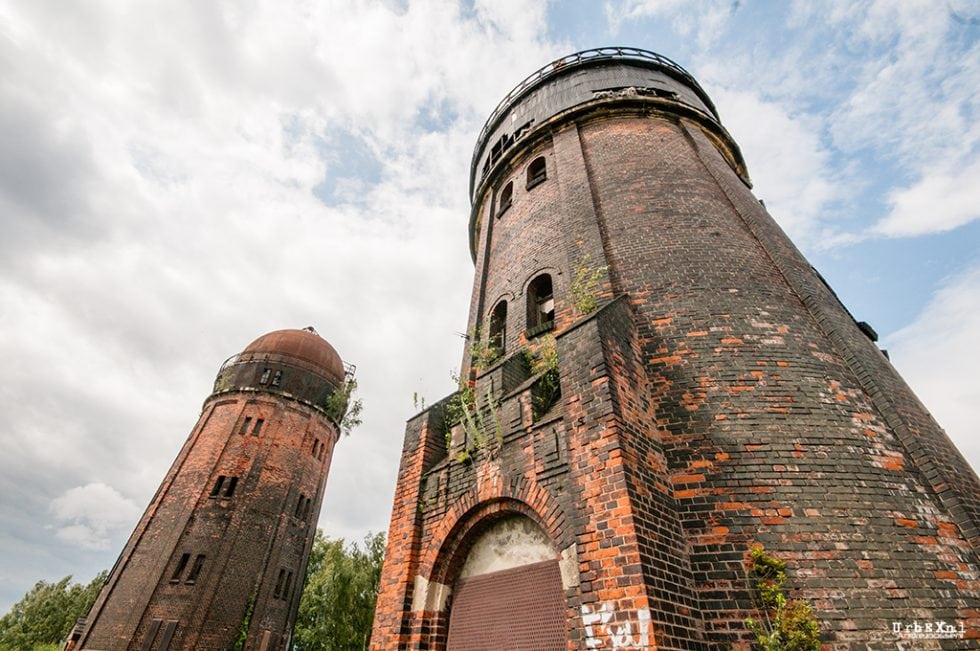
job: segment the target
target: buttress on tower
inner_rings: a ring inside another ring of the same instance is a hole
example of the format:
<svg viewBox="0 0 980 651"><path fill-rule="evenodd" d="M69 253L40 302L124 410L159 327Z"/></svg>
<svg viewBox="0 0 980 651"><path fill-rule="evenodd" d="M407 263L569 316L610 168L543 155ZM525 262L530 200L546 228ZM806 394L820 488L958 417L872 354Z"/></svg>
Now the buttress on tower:
<svg viewBox="0 0 980 651"><path fill-rule="evenodd" d="M747 568L750 548L759 544L787 563L795 595L811 601L819 615L822 639L837 648L895 648L894 624L929 620L963 624L967 635L979 636L976 544L980 541L980 487L976 475L874 343L873 329L855 319L753 196L742 156L703 89L689 73L658 54L629 48L607 48L568 55L526 78L501 102L480 134L472 160L470 242L476 269L460 391L408 420L371 647L378 649L717 649L750 640L744 618L756 615ZM966 648L977 640L953 639L933 643Z"/></svg>
<svg viewBox="0 0 980 651"><path fill-rule="evenodd" d="M222 365L200 417L115 564L83 627L74 648L113 651L159 651L187 649L278 651L288 649L333 449L339 436L337 420L346 406L345 384L353 373L327 341L310 329L276 331L263 335Z"/></svg>

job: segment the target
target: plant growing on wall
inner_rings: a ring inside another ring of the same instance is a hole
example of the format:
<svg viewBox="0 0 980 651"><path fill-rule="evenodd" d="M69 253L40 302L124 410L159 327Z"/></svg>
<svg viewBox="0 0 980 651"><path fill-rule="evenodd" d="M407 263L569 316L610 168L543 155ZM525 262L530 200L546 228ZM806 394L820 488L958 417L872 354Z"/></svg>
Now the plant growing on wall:
<svg viewBox="0 0 980 651"><path fill-rule="evenodd" d="M768 554L761 545L751 549L752 570L755 580L756 594L766 621L757 621L749 617L745 622L755 635L755 648L765 651L818 651L820 647L819 626L812 608L808 602L798 599L788 600L783 588L787 579L785 562Z"/></svg>
<svg viewBox="0 0 980 651"><path fill-rule="evenodd" d="M363 406L362 399L352 397L357 389L357 381L352 377L348 377L327 397L324 406L327 415L339 428L342 433L347 435L362 422L360 416Z"/></svg>
<svg viewBox="0 0 980 651"><path fill-rule="evenodd" d="M476 452L490 448L492 443L499 447L503 439L503 432L499 416L499 402L494 402L489 396L482 408L478 405L474 388L453 372L452 376L459 389L445 406L446 436L447 452L451 446L451 426L458 424L464 429L467 444L457 457L458 462L468 462ZM485 423L491 424L495 435L491 438L486 431Z"/></svg>
<svg viewBox="0 0 980 651"><path fill-rule="evenodd" d="M233 651L243 651L246 645L248 632L254 612L255 603L257 598L257 586L251 594L247 603L246 611L239 629L239 635L233 648Z"/></svg>
<svg viewBox="0 0 980 651"><path fill-rule="evenodd" d="M500 351L498 346L488 339L483 340L480 328L474 328L467 337L470 347L470 351L471 365L476 369L486 369L500 359Z"/></svg>
<svg viewBox="0 0 980 651"><path fill-rule="evenodd" d="M573 302L577 310L583 315L588 315L595 311L598 306L597 292L600 280L608 270L608 266L592 267L588 264L590 260L588 253L583 257L581 265L577 268L575 276L571 284L570 291Z"/></svg>
<svg viewBox="0 0 980 651"><path fill-rule="evenodd" d="M539 377L532 390L532 416L535 421L540 419L555 403L560 396L559 367L556 339L552 336L542 338L536 352L525 351L525 358L530 368L532 374Z"/></svg>

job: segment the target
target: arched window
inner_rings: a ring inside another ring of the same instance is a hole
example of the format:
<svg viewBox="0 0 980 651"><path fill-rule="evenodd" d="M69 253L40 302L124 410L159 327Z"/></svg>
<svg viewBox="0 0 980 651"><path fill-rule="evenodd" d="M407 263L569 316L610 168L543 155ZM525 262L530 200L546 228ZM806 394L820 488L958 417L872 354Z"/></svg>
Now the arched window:
<svg viewBox="0 0 980 651"><path fill-rule="evenodd" d="M533 160L527 168L527 174L526 189L530 189L544 181L547 177L546 170L546 162L545 157L541 156Z"/></svg>
<svg viewBox="0 0 980 651"><path fill-rule="evenodd" d="M506 337L507 302L502 299L494 308L491 314L489 322L489 335L488 344L491 350L496 353L498 357L503 355L505 351Z"/></svg>
<svg viewBox="0 0 980 651"><path fill-rule="evenodd" d="M528 287L527 294L527 336L534 336L552 329L554 324L554 301L552 280L550 274L541 274L532 280Z"/></svg>
<svg viewBox="0 0 980 651"><path fill-rule="evenodd" d="M513 193L513 182L508 182L502 189L499 197L497 215L498 217L512 205Z"/></svg>

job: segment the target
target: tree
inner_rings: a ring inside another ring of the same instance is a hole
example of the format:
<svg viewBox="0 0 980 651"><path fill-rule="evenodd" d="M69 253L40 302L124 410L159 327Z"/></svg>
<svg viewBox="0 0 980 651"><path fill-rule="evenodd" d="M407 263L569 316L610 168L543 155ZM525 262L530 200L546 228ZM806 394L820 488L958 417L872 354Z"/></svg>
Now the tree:
<svg viewBox="0 0 980 651"><path fill-rule="evenodd" d="M65 639L78 618L87 614L106 580L107 572L103 571L86 586L71 583L71 576L67 576L56 583L40 581L0 620L0 651L45 651L59 648L60 643Z"/></svg>
<svg viewBox="0 0 980 651"><path fill-rule="evenodd" d="M343 539L329 540L318 529L307 568L306 581L301 599L293 636L293 650L298 651L351 651L366 649L369 641L378 591L385 544L385 533L368 534L363 541L363 551L356 543L346 546Z"/></svg>

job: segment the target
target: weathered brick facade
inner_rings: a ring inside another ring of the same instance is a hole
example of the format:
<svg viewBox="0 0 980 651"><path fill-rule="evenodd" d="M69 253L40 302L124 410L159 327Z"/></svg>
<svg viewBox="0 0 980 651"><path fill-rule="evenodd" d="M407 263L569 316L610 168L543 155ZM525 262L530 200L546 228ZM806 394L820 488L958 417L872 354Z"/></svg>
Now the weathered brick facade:
<svg viewBox="0 0 980 651"><path fill-rule="evenodd" d="M283 330L264 335L223 365L198 421L124 549L92 609L77 645L81 649L152 651L171 649L228 650L244 635L244 649L267 651L288 649L331 457L338 435L331 396L345 380L345 366L331 346L311 330Z"/></svg>
<svg viewBox="0 0 980 651"><path fill-rule="evenodd" d="M918 642L918 647L975 648L980 631L977 545L980 540L980 485L972 470L869 337L752 195L742 158L695 79L661 56L634 50L604 50L568 57L535 73L504 100L482 133L473 158L471 240L476 269L470 315L471 338L461 372L476 396L476 428L459 421L459 398L453 395L412 418L407 426L372 641L374 649L445 649L461 570L481 536L504 518L521 516L535 523L549 538L566 600L562 649L706 649L748 644L746 617L756 614L747 570L749 549L759 543L787 563L794 594L814 604L827 649L896 648L894 624L944 620L964 627L966 639ZM551 406L541 398L547 372L533 373L525 360L556 342L561 397ZM498 573L486 570L480 585L510 578L519 560ZM550 275L554 312L541 296L540 274ZM581 299L584 290L600 299L594 312ZM503 355L490 363L487 348Z"/></svg>

